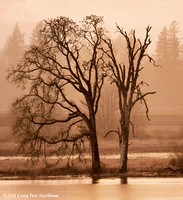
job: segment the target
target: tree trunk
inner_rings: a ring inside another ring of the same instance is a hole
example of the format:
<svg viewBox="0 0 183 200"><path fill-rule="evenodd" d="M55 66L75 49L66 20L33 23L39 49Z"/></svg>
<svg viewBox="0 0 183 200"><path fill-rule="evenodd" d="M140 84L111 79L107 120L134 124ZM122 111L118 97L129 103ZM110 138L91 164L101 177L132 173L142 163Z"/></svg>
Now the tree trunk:
<svg viewBox="0 0 183 200"><path fill-rule="evenodd" d="M89 126L90 136L90 142L92 154L92 173L96 173L100 171L101 166L100 165L100 159L99 154L98 143L96 127L95 115L93 110L92 108L94 107L91 107L90 112L90 122Z"/></svg>
<svg viewBox="0 0 183 200"><path fill-rule="evenodd" d="M127 172L127 168L128 154L128 147L129 131L129 125L120 125L122 126L121 129L122 133L121 133L122 135L122 139L120 143L120 170L118 170L122 173L123 173Z"/></svg>
<svg viewBox="0 0 183 200"><path fill-rule="evenodd" d="M91 148L92 154L92 173L96 173L100 171L101 166L100 165L100 159L99 154L98 143L96 133L97 132L93 133L90 139Z"/></svg>

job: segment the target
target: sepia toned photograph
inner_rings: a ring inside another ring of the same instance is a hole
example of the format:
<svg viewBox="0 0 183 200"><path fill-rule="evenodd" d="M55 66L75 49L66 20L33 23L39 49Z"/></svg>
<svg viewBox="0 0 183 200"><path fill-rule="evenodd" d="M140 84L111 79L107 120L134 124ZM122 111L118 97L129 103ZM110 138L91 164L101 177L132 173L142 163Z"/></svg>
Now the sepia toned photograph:
<svg viewBox="0 0 183 200"><path fill-rule="evenodd" d="M132 200L183 200L183 11L183 0L177 0L71 0L0 0L0 200Z"/></svg>

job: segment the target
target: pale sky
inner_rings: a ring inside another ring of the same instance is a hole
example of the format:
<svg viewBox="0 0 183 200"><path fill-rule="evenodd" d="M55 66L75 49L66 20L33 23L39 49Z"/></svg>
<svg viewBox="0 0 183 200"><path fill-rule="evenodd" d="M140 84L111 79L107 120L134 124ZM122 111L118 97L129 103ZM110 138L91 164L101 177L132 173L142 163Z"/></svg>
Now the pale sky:
<svg viewBox="0 0 183 200"><path fill-rule="evenodd" d="M103 16L107 27L114 32L115 30L115 24L117 23L126 30L130 29L135 28L141 33L145 32L145 28L148 24L153 27L151 35L156 40L157 35L161 30L164 26L168 26L174 20L178 21L180 27L183 27L182 12L183 4L183 0L71 0L4 0L0 0L0 48L2 48L8 36L12 31L14 27L16 22L18 22L22 31L25 35L27 40L32 30L39 21L43 19L52 18L63 15L63 16L67 16L77 21L81 20L87 15L94 14L98 15Z"/></svg>
<svg viewBox="0 0 183 200"><path fill-rule="evenodd" d="M60 16L66 16L71 18L76 21L79 21L87 15L93 14L101 16L104 16L104 20L107 28L111 31L112 35L115 31L115 24L117 23L120 27L125 29L127 32L131 29L136 29L136 33L139 34L145 33L145 28L148 25L152 26L151 36L152 40L152 46L155 46L157 36L165 25L167 28L174 19L179 23L182 35L183 33L183 0L71 0L4 0L0 0L0 48L4 48L3 47L7 38L12 32L17 21L22 32L25 33L25 37L27 41L32 30L40 20ZM5 82L5 78L4 70L0 69L0 92L1 96L0 101L0 110L7 110L13 100L16 91Z"/></svg>

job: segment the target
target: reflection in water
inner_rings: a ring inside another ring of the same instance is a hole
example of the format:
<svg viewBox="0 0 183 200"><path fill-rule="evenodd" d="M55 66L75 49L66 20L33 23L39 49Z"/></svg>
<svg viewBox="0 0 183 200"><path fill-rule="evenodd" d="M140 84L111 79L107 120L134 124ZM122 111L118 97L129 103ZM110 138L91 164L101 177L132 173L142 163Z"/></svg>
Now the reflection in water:
<svg viewBox="0 0 183 200"><path fill-rule="evenodd" d="M159 199L164 200L182 200L183 192L183 178L130 178L124 177L112 179L100 179L96 176L96 177L91 178L60 180L53 180L19 181L0 181L0 200L23 200L27 199L34 200L42 200L40 199L49 200L113 200L111 199L120 200L122 199L127 200L134 200L138 199L143 200L155 200Z"/></svg>
<svg viewBox="0 0 183 200"><path fill-rule="evenodd" d="M92 176L92 184L121 184L119 183L123 184L127 184L127 177L125 176L121 176L121 178L109 179L100 178L100 176L94 175L96 176Z"/></svg>
<svg viewBox="0 0 183 200"><path fill-rule="evenodd" d="M119 179L113 179L113 181L112 181L108 179L101 179L100 177L94 176L92 178L92 184L121 184L119 183L123 184L127 184L127 177L122 177Z"/></svg>
<svg viewBox="0 0 183 200"><path fill-rule="evenodd" d="M95 175L96 176L92 176L92 184L98 184L100 179L100 177Z"/></svg>
<svg viewBox="0 0 183 200"><path fill-rule="evenodd" d="M113 179L115 178L108 179L100 178L100 176L94 175L96 176L92 176L92 184L121 184L119 183L123 184L127 184L127 177L125 176L120 177L122 178L117 178Z"/></svg>
<svg viewBox="0 0 183 200"><path fill-rule="evenodd" d="M126 176L122 176L121 179L121 184L127 184L127 177Z"/></svg>

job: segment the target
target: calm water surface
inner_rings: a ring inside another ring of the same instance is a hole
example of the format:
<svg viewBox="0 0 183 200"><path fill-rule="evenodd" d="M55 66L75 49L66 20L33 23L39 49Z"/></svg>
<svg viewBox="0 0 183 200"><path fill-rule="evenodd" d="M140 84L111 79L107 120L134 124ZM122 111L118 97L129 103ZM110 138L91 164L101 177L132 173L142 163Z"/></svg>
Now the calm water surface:
<svg viewBox="0 0 183 200"><path fill-rule="evenodd" d="M59 180L45 180L23 181L18 180L14 181L0 181L0 200L23 200L27 199L32 200L97 200L183 200L183 178L128 178L127 184L122 184L122 179L107 179L93 180L89 178L85 178L83 179Z"/></svg>

